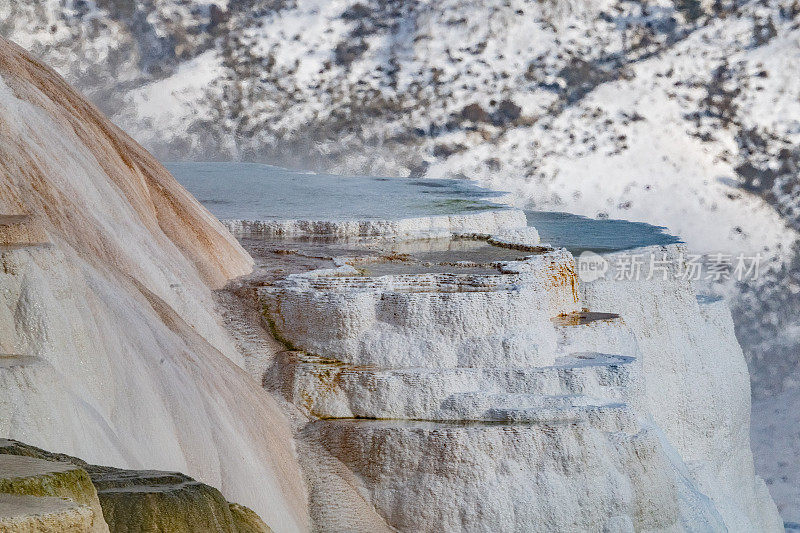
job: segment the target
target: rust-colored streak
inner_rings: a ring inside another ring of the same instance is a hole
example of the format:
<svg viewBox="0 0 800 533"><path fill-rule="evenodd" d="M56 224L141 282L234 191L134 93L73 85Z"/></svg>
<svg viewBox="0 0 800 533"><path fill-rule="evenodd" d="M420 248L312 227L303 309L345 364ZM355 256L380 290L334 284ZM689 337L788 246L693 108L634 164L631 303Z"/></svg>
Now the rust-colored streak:
<svg viewBox="0 0 800 533"><path fill-rule="evenodd" d="M552 287L569 287L574 303L579 301L577 274L576 276L574 261L566 262L568 263L552 261L550 264L550 272L549 281Z"/></svg>
<svg viewBox="0 0 800 533"><path fill-rule="evenodd" d="M0 76L16 97L41 109L57 123L76 135L78 143L89 151L108 179L121 193L136 212L142 224L159 240L168 239L194 264L203 280L212 287L221 287L228 279L250 271L251 259L224 227L181 186L155 158L103 115L100 111L66 83L56 72L30 56L24 49L0 37ZM54 184L60 170L39 159L36 154L45 140L32 131L29 139L11 135L14 130L0 122L0 201L6 214L31 212L50 222L57 233L88 255L97 254L114 262L115 250L99 236L86 234L86 228L91 227L89 216L75 209L69 198L65 198Z"/></svg>

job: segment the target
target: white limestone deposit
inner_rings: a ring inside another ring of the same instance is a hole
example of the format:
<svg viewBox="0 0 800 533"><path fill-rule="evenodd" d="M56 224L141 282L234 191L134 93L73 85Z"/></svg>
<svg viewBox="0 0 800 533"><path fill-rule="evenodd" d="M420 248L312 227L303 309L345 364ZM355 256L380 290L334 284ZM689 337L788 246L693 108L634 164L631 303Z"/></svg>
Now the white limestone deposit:
<svg viewBox="0 0 800 533"><path fill-rule="evenodd" d="M308 528L305 490L293 452L289 427L273 399L239 369L241 357L217 315L211 291L251 269L252 260L220 223L175 181L163 167L68 86L61 78L11 43L0 39L0 260L0 353L9 354L0 357L0 436L19 439L50 450L79 456L95 464L181 471L221 489L227 498L254 508L275 531L294 531Z"/></svg>
<svg viewBox="0 0 800 533"><path fill-rule="evenodd" d="M526 224L524 213L520 210L508 208L468 214L442 215L394 219L336 220L258 220L222 219L225 226L235 235L270 237L308 235L321 235L342 238L361 236L401 235L443 232L447 233L464 231L470 228L481 227L485 232L495 233L506 227L514 227ZM535 240L538 244L538 233Z"/></svg>
<svg viewBox="0 0 800 533"><path fill-rule="evenodd" d="M263 292L277 326L286 340L314 354L334 355L343 362L355 365L469 367L484 365L548 365L554 362L556 337L549 317L578 310L572 257L563 250L529 258L530 272L520 275L460 276L448 274L413 275L362 279L342 277L293 277L287 287Z"/></svg>
<svg viewBox="0 0 800 533"><path fill-rule="evenodd" d="M752 454L750 450L750 389L746 363L735 337L730 313L724 301L695 294L690 282L679 276L685 269L686 251L681 244L637 250L670 261L666 277L660 269L651 276L645 270L638 280L616 281L610 276L582 285L582 296L588 307L600 310L612 310L621 314L636 335L642 360L645 397L652 417L689 467L690 474L698 489L711 498L730 529L737 531L781 529L782 525L763 481L755 477ZM607 259L613 263L615 254L608 254Z"/></svg>
<svg viewBox="0 0 800 533"><path fill-rule="evenodd" d="M639 281L617 281L611 276L580 285L571 253L539 244L535 230L509 225L494 235L481 230L479 221L450 235L455 244L445 246L419 233L382 235L397 240L374 257L338 257L337 266L288 277L258 290L274 334L289 348L275 362L282 394L312 418L297 437L323 449L356 476L359 492L391 526L402 531L630 531L653 530L733 531L780 531L782 523L762 481L755 476L748 439L749 395L746 367L724 303L698 297L691 286L674 275L681 267L681 244L644 249L670 258L670 275L662 282L644 272ZM519 259L485 263L475 257L493 257L484 249L456 244L470 235L496 247L529 250ZM337 499L320 493L321 505L337 508Z"/></svg>

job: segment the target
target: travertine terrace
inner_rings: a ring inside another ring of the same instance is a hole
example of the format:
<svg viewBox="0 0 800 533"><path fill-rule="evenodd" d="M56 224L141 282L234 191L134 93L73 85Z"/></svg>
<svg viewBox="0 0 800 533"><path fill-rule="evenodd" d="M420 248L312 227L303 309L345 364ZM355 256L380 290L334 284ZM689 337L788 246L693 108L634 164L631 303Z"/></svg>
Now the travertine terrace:
<svg viewBox="0 0 800 533"><path fill-rule="evenodd" d="M368 512L383 527L409 531L682 530L780 530L780 522L762 481L755 477L747 437L749 407L746 369L724 303L697 295L691 285L672 275L681 268L681 244L642 249L669 258L670 275L663 281L644 274L639 281L616 281L611 275L581 284L571 252L541 242L534 228L526 227L520 211L502 209L490 213L403 221L296 221L226 222L257 260L248 286L257 293L265 324L283 347L251 371L303 413L295 427L300 451L316 458L303 460L312 496L312 516L322 531L332 523L356 528L347 518Z"/></svg>

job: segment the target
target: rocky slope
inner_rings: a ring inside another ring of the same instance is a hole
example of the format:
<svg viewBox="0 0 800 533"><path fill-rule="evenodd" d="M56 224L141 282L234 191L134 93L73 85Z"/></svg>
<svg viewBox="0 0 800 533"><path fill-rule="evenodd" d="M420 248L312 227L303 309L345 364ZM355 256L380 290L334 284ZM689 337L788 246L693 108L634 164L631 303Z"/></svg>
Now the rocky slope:
<svg viewBox="0 0 800 533"><path fill-rule="evenodd" d="M0 39L0 229L2 263L0 313L0 384L0 434L78 456L98 464L182 471L220 488L228 498L254 508L275 530L294 530L307 525L305 495L287 424L272 398L247 378L240 355L216 312L211 290L251 268L252 260L222 226L151 156L70 87L63 79L12 43Z"/></svg>

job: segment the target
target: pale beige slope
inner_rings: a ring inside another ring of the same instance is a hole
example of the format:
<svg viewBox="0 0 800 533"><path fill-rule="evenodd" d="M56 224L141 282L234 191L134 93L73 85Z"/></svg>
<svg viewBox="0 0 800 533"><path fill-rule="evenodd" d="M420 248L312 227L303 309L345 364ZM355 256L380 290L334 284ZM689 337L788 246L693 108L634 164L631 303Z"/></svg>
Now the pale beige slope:
<svg viewBox="0 0 800 533"><path fill-rule="evenodd" d="M226 497L255 509L275 531L306 530L308 522L305 490L293 450L289 427L273 400L237 366L242 359L217 316L211 291L230 278L249 271L252 260L214 218L193 199L150 155L115 127L59 77L16 46L0 39L0 216L0 347L0 353L17 354L0 366L0 436L18 438L52 450L77 455L97 464L182 471L222 490Z"/></svg>

